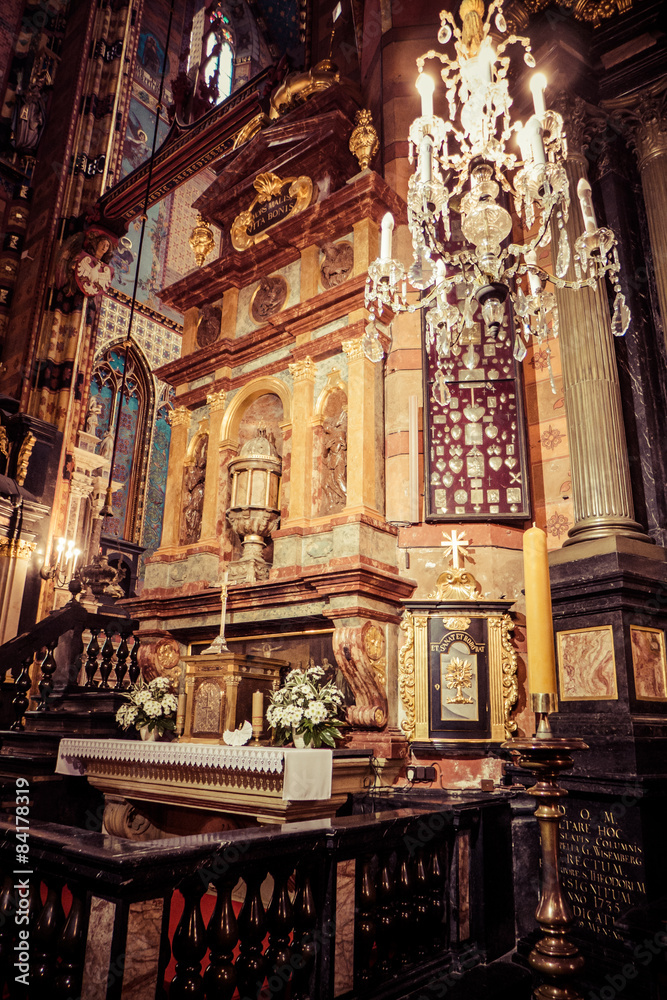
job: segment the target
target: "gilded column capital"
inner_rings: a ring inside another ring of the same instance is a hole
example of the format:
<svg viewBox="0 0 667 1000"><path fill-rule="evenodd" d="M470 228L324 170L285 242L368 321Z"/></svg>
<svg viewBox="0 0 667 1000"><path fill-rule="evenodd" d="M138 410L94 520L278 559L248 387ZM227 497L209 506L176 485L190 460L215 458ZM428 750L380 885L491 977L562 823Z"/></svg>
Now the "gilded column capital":
<svg viewBox="0 0 667 1000"><path fill-rule="evenodd" d="M171 411L169 415L169 420L172 428L181 427L189 427L191 420L191 414L188 408L184 406L179 406Z"/></svg>
<svg viewBox="0 0 667 1000"><path fill-rule="evenodd" d="M362 338L354 338L342 342L342 348L348 359L348 361L353 361L358 360L364 357L363 343Z"/></svg>
<svg viewBox="0 0 667 1000"><path fill-rule="evenodd" d="M562 116L565 135L567 142L567 152L568 158L578 156L582 158L585 154L585 148L587 144L587 130L589 123L588 109L585 101L579 97L571 94L566 91L560 90L554 94L550 102L553 109Z"/></svg>
<svg viewBox="0 0 667 1000"><path fill-rule="evenodd" d="M226 390L220 390L217 392L211 393L207 395L207 402L211 413L224 411L226 404L227 393Z"/></svg>
<svg viewBox="0 0 667 1000"><path fill-rule="evenodd" d="M289 363L288 368L294 382L309 380L314 381L317 373L317 368L311 357L307 355L304 359Z"/></svg>
<svg viewBox="0 0 667 1000"><path fill-rule="evenodd" d="M20 539L9 539L3 536L0 540L0 558L10 558L28 560L36 548L36 543L27 541Z"/></svg>
<svg viewBox="0 0 667 1000"><path fill-rule="evenodd" d="M634 93L614 100L602 101L602 106L607 114L623 125L629 144L636 154L640 171L654 158L667 153L667 75L638 93Z"/></svg>

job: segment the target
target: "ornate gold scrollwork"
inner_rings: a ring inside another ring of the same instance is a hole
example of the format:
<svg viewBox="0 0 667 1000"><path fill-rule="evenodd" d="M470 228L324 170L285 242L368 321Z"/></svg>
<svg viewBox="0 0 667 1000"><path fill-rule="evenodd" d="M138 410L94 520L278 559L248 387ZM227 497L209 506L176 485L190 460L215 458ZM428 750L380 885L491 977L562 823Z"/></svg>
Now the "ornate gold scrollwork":
<svg viewBox="0 0 667 1000"><path fill-rule="evenodd" d="M489 627L500 630L500 640L502 648L502 680L503 702L503 720L508 740L517 729L517 723L510 718L511 712L518 701L517 656L509 638L514 629L514 623L510 615L506 614L499 618L489 618Z"/></svg>
<svg viewBox="0 0 667 1000"><path fill-rule="evenodd" d="M399 697L403 706L405 717L400 725L408 740L413 740L415 729L415 674L414 651L414 617L409 611L405 611L399 627L405 634L405 641L399 652L398 671L398 685Z"/></svg>

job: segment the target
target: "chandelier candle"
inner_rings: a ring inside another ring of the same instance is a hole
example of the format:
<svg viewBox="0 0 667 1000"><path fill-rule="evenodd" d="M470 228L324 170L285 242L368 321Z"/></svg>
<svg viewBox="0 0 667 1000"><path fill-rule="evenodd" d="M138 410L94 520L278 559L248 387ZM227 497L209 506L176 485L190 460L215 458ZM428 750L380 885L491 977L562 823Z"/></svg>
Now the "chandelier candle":
<svg viewBox="0 0 667 1000"><path fill-rule="evenodd" d="M388 212L383 217L381 224L381 247L380 256L382 261L390 261L392 253L392 234L394 227L394 220L392 215Z"/></svg>
<svg viewBox="0 0 667 1000"><path fill-rule="evenodd" d="M586 232L591 234L597 230L597 224L592 201L592 192L590 184L583 176L579 181L577 187L577 193L579 200Z"/></svg>
<svg viewBox="0 0 667 1000"><path fill-rule="evenodd" d="M546 108L544 94L547 82L546 78L541 72L533 75L530 82L530 87L533 98L535 116L542 117L546 112Z"/></svg>
<svg viewBox="0 0 667 1000"><path fill-rule="evenodd" d="M533 695L556 694L556 688L553 625L546 534L540 529L534 526L524 533L523 540L524 572L524 583L526 602L526 628L529 689Z"/></svg>
<svg viewBox="0 0 667 1000"><path fill-rule="evenodd" d="M422 117L429 118L433 118L433 95L435 87L435 82L428 74L420 73L417 78L416 83L416 87L420 94L421 98L421 113Z"/></svg>

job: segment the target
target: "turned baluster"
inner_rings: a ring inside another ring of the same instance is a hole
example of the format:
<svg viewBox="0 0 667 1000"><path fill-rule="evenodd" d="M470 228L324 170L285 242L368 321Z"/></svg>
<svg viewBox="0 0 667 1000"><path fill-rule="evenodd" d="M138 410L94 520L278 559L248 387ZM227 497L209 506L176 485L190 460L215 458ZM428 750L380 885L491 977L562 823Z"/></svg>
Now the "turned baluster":
<svg viewBox="0 0 667 1000"><path fill-rule="evenodd" d="M356 911L357 909L356 926L355 955L355 982L366 985L372 977L371 957L376 938L377 927L376 916L376 890L373 858L367 857L362 861L360 878L357 888Z"/></svg>
<svg viewBox="0 0 667 1000"><path fill-rule="evenodd" d="M236 962L237 979L240 997L255 997L261 988L265 976L266 964L262 951L262 944L266 930L266 920L260 890L265 874L264 870L256 870L245 875L246 889L245 898L238 922L240 935L240 952Z"/></svg>
<svg viewBox="0 0 667 1000"><path fill-rule="evenodd" d="M24 728L24 715L29 703L28 693L31 684L30 671L34 656L33 652L22 661L20 670L15 680L14 685L16 693L12 702L15 719L10 728L13 731L22 731Z"/></svg>
<svg viewBox="0 0 667 1000"><path fill-rule="evenodd" d="M304 863L297 868L295 897L293 906L294 924L292 951L292 964L293 968L291 996L292 1000L307 1000L311 995L311 986L317 952L317 944L314 939L318 918L316 903L309 871ZM301 956L297 962L296 955Z"/></svg>
<svg viewBox="0 0 667 1000"><path fill-rule="evenodd" d="M136 635L134 637L134 642L132 647L130 656L129 677L131 684L136 684L140 674L140 667L138 663L138 655L140 643Z"/></svg>
<svg viewBox="0 0 667 1000"><path fill-rule="evenodd" d="M48 700L53 690L53 675L57 667L54 651L58 644L57 638L48 642L45 655L41 665L41 677L39 683L39 688L41 697L40 710L48 711Z"/></svg>
<svg viewBox="0 0 667 1000"><path fill-rule="evenodd" d="M59 937L57 950L61 962L55 978L55 996L61 1000L69 1000L74 997L79 997L81 992L86 941L87 918L86 895L85 889L80 885L71 885L72 901L65 925Z"/></svg>
<svg viewBox="0 0 667 1000"><path fill-rule="evenodd" d="M47 883L47 895L46 900L37 919L31 936L32 956L30 975L30 1000L52 1000L55 980L58 942L65 922L65 916L61 902L62 882L50 879Z"/></svg>
<svg viewBox="0 0 667 1000"><path fill-rule="evenodd" d="M423 849L419 849L414 860L414 913L413 936L414 943L413 960L415 956L420 960L424 959L427 953L428 941L430 903L428 887L428 878Z"/></svg>
<svg viewBox="0 0 667 1000"><path fill-rule="evenodd" d="M101 630L100 628L91 628L91 638L86 650L86 656L85 673L87 678L85 686L86 689L91 689L96 687L94 680L98 667L97 659L100 651L100 647L97 638Z"/></svg>
<svg viewBox="0 0 667 1000"><path fill-rule="evenodd" d="M442 856L440 851L447 851L444 843L441 849L437 845L431 848L429 861L427 869L429 902L428 926L430 934L430 947L433 952L438 952L447 946L446 897L446 881L445 867Z"/></svg>
<svg viewBox="0 0 667 1000"><path fill-rule="evenodd" d="M125 632L122 632L120 642L116 651L116 683L113 690L120 691L123 689L123 682L128 669L127 661L130 653Z"/></svg>
<svg viewBox="0 0 667 1000"><path fill-rule="evenodd" d="M112 660L115 651L113 645L112 638L116 630L115 624L110 623L105 626L104 631L106 638L101 653L100 675L102 680L99 690L110 691L109 677L113 668Z"/></svg>
<svg viewBox="0 0 667 1000"><path fill-rule="evenodd" d="M379 975L383 977L390 975L393 968L393 944L395 917L394 882L391 871L390 856L386 855L380 869L377 890L377 961L376 965Z"/></svg>
<svg viewBox="0 0 667 1000"><path fill-rule="evenodd" d="M268 982L271 997L280 1000L286 995L287 987L291 977L290 960L291 956L290 939L294 921L294 913L288 890L288 883L292 868L281 865L273 868L274 888L272 898L267 914L267 920L269 931L269 944L266 954Z"/></svg>
<svg viewBox="0 0 667 1000"><path fill-rule="evenodd" d="M396 881L396 920L395 925L397 954L401 967L410 964L412 960L413 932L414 923L413 890L413 880L409 858L405 850L399 853Z"/></svg>
<svg viewBox="0 0 667 1000"><path fill-rule="evenodd" d="M184 910L173 937L172 948L173 955L176 960L176 970L169 989L169 1000L204 1000L204 990L201 972L201 961L205 954L207 947L204 922L201 913L200 901L205 889L200 880L185 883L181 888L184 899Z"/></svg>
<svg viewBox="0 0 667 1000"><path fill-rule="evenodd" d="M237 978L233 955L239 937L238 926L232 902L232 894L236 879L218 885L216 904L206 932L206 941L210 950L210 960L203 977L205 995L208 1000L231 1000L236 988Z"/></svg>

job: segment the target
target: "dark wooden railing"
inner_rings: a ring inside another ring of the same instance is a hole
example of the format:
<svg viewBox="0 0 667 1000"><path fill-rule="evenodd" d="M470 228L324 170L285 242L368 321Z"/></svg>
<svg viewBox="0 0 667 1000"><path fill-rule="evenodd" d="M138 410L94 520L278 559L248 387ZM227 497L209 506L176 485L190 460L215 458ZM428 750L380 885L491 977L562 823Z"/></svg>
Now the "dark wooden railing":
<svg viewBox="0 0 667 1000"><path fill-rule="evenodd" d="M54 676L57 670L65 676L61 686L70 690L121 691L139 678L140 671L138 660L139 641L133 634L139 622L118 614L89 611L74 598L61 609L53 612L27 632L0 646L0 682L9 673L13 679L12 701L14 719L10 728L15 731L23 730L25 713L29 706L33 665L38 658L40 667L37 684L39 709L47 712L54 689ZM83 670L76 670L80 661Z"/></svg>
<svg viewBox="0 0 667 1000"><path fill-rule="evenodd" d="M429 997L441 996L443 984L455 982L466 968L498 957L513 947L513 897L489 892L486 879L494 867L511 868L511 848L502 831L509 826L509 804L501 797L472 793L425 808L395 810L330 820L147 842L126 841L69 827L37 823L31 827L27 888L17 887L16 832L11 823L0 821L0 860L6 876L0 897L0 974L5 995L54 1000L118 1000L142 982L141 991L131 994L150 1000L233 1000L297 1000L347 998L399 997L423 988ZM16 947L21 927L29 928L29 995L16 983Z"/></svg>

